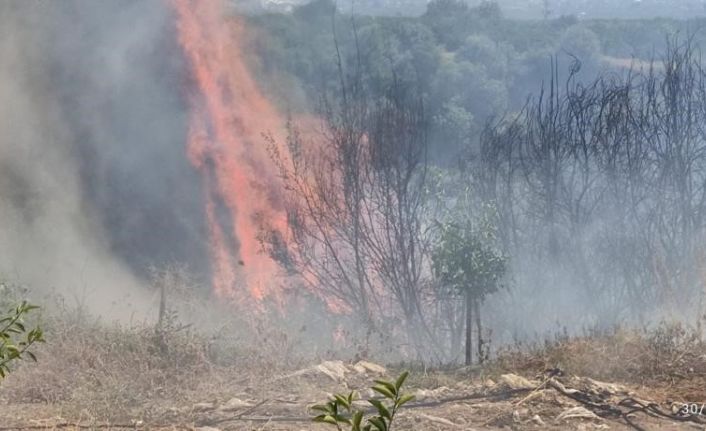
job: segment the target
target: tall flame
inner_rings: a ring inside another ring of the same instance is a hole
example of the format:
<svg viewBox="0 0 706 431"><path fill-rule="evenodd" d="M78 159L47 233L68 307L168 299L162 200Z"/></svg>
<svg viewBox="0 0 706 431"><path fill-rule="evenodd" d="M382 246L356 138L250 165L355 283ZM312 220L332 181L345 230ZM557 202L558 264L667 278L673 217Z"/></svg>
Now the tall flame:
<svg viewBox="0 0 706 431"><path fill-rule="evenodd" d="M191 97L192 113L187 148L190 162L203 173L206 201L206 216L210 234L213 269L213 289L221 297L242 298L241 289L247 289L253 298L260 299L276 291L276 266L269 256L262 254L258 236L259 227L263 222L275 229L284 230L286 219L281 207L276 175L268 159L263 133L271 134L277 142L285 142L282 138L285 122L279 113L263 94L246 66L243 51L245 24L239 19L225 17L221 0L171 0L176 16L179 42L190 65L195 89Z"/></svg>

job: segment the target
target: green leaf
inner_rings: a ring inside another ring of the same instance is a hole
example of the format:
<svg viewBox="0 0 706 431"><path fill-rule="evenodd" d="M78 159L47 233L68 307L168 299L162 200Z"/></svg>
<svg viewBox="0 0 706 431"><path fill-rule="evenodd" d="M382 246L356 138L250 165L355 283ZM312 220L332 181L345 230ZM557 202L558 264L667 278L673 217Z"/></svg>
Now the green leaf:
<svg viewBox="0 0 706 431"><path fill-rule="evenodd" d="M326 423L330 424L337 425L337 421L336 420L333 416L329 415L322 415L314 418L314 421L317 422Z"/></svg>
<svg viewBox="0 0 706 431"><path fill-rule="evenodd" d="M396 394L397 391L395 385L391 382L383 380L375 380L375 384L376 383L387 388L394 394Z"/></svg>
<svg viewBox="0 0 706 431"><path fill-rule="evenodd" d="M401 397L397 402L397 407L401 407L402 406L408 402L414 400L416 396L409 394Z"/></svg>
<svg viewBox="0 0 706 431"><path fill-rule="evenodd" d="M369 422L374 426L380 431L387 431L387 425L384 419L383 419L379 417L374 417L369 419Z"/></svg>
<svg viewBox="0 0 706 431"><path fill-rule="evenodd" d="M396 388L398 392L399 390L402 386L406 380L409 374L409 372L408 371L404 371L397 379L395 383L395 388Z"/></svg>
<svg viewBox="0 0 706 431"><path fill-rule="evenodd" d="M371 389L381 394L387 398L390 399L395 399L395 395L388 387L381 385L376 385L371 388Z"/></svg>
<svg viewBox="0 0 706 431"><path fill-rule="evenodd" d="M311 410L325 412L327 413L330 412L330 408L326 405L318 404L320 405L315 405L311 407Z"/></svg>
<svg viewBox="0 0 706 431"><path fill-rule="evenodd" d="M350 419L344 416L340 415L336 415L334 416L335 420L339 423L342 423L350 425L351 423Z"/></svg>
<svg viewBox="0 0 706 431"><path fill-rule="evenodd" d="M375 399L370 399L368 402L375 407L378 411L380 416L389 419L391 419L391 415L389 411L385 405L380 401Z"/></svg>
<svg viewBox="0 0 706 431"><path fill-rule="evenodd" d="M335 394L334 397L337 402L348 410L350 410L350 404L347 398L339 394Z"/></svg>
<svg viewBox="0 0 706 431"><path fill-rule="evenodd" d="M352 430L350 431L361 431L361 429L360 429L362 421L364 414L362 411L358 411L356 412L355 412L352 418Z"/></svg>

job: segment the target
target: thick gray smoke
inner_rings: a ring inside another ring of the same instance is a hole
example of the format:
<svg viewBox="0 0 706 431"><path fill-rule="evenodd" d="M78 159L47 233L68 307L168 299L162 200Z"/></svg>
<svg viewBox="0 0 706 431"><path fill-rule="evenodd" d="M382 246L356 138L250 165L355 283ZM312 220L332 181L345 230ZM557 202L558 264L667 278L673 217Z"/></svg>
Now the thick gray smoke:
<svg viewBox="0 0 706 431"><path fill-rule="evenodd" d="M208 268L199 178L183 154L186 130L185 76L170 9L164 1L109 1L79 0L55 2L18 0L0 3L0 155L0 273L4 278L27 284L36 289L55 289L83 296L87 303L104 306L138 293L149 265L189 262L195 272L205 274Z"/></svg>

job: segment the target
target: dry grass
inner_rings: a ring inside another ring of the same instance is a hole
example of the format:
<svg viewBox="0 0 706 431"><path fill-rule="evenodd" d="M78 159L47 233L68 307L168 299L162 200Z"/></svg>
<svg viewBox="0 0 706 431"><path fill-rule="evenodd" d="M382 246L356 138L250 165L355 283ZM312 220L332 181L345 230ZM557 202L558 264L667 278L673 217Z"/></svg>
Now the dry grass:
<svg viewBox="0 0 706 431"><path fill-rule="evenodd" d="M291 319L278 323L275 317L245 322L230 309L210 300L171 292L172 306L160 326L153 323L109 324L79 309L72 309L58 303L44 307L51 312L42 316L48 342L37 350L38 364L24 363L0 384L0 406L21 408L25 412L45 409L45 417L79 418L86 422L140 420L150 423L189 422L192 405L206 401L223 402L242 392L253 399L297 397L306 400L325 387L302 379L283 383L274 377L323 359L354 357L358 347L345 354L322 349L319 337L332 330L324 321L307 330L304 323ZM618 329L576 337L561 336L541 345L518 345L502 350L491 363L481 368L465 369L452 368L427 372L426 368L414 369L408 384L410 388L453 387L480 373L480 377L510 372L532 377L556 366L567 373L606 381L647 385L658 394L675 393L674 387L679 386L684 399L699 400L706 382L706 344L697 331L678 324L663 324L651 330ZM209 324L184 325L199 313L208 317ZM170 285L181 285L183 280L169 280Z"/></svg>
<svg viewBox="0 0 706 431"><path fill-rule="evenodd" d="M105 326L98 322L64 322L54 319L47 336L50 341L36 352L40 361L36 364L24 364L4 381L0 394L4 399L19 403L62 404L84 416L111 419L149 415L148 405L158 405L161 401L178 402L200 387L217 368L227 368L211 357L209 340L187 331L159 335L153 328L146 326L124 327L116 325Z"/></svg>
<svg viewBox="0 0 706 431"><path fill-rule="evenodd" d="M43 307L42 325L45 329L47 343L36 348L38 363L22 363L0 384L0 404L26 405L32 408L43 405L55 415L91 421L108 421L141 420L154 423L173 413L176 407L190 406L195 402L230 399L233 392L264 376L272 375L295 362L292 358L283 356L293 349L286 333L263 325L244 324L232 308L225 310L223 306L207 299L189 298L190 302L177 304L175 299L170 299L172 305L161 325L146 322L134 324L110 323L91 315L79 307L68 308L59 300ZM191 307L206 310L212 325L191 324L192 320L183 318L174 310L179 309L186 314Z"/></svg>
<svg viewBox="0 0 706 431"><path fill-rule="evenodd" d="M606 381L617 381L642 385L669 384L692 382L698 379L706 379L706 343L696 329L691 329L679 323L663 323L653 329L643 330L618 328L607 332L589 334L579 337L562 336L542 345L526 346L515 346L502 350L490 368L496 371L510 370L526 374L534 374L541 373L548 369L559 368L565 372Z"/></svg>

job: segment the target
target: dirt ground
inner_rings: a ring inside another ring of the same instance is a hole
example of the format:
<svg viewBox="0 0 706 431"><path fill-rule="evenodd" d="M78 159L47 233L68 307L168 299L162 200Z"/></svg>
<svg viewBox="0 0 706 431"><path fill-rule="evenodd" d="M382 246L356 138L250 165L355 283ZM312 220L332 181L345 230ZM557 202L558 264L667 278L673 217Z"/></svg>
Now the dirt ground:
<svg viewBox="0 0 706 431"><path fill-rule="evenodd" d="M683 400L706 403L706 380L694 381L682 386L642 387L604 383L587 378L563 375L557 370L528 378L513 374L486 375L465 371L429 372L413 371L406 385L406 391L417 397L400 413L393 427L399 430L706 430L706 414L686 417L677 413ZM152 400L142 400L134 409L131 417L106 421L93 417L74 402L58 403L4 403L0 409L0 430L47 429L148 429L212 431L219 430L323 430L336 428L311 423L309 407L326 399L334 392L357 391L364 400L375 395L368 387L378 378L393 378L397 372L372 363L345 364L339 361L327 361L305 368L262 375L232 372L227 375L204 373L202 384L187 395L181 393L172 401L167 393ZM365 401L358 401L361 407L368 405ZM218 387L218 391L204 389Z"/></svg>

